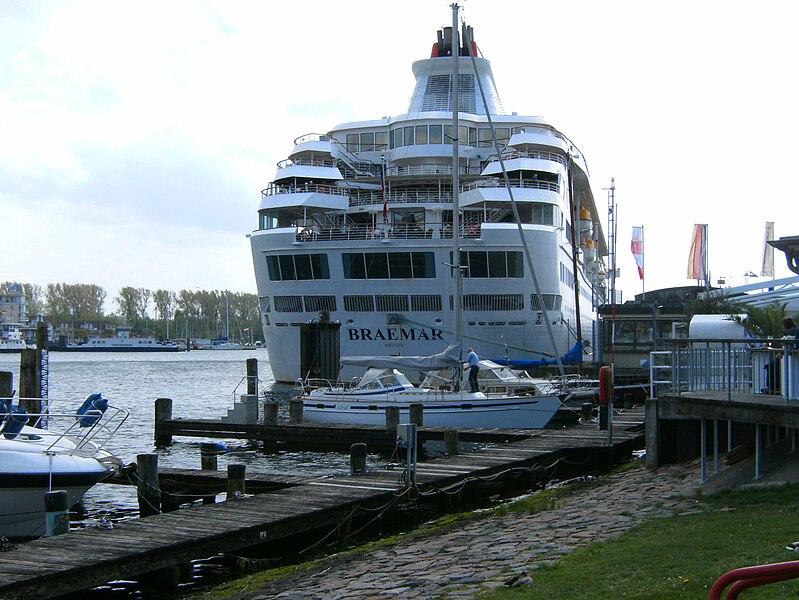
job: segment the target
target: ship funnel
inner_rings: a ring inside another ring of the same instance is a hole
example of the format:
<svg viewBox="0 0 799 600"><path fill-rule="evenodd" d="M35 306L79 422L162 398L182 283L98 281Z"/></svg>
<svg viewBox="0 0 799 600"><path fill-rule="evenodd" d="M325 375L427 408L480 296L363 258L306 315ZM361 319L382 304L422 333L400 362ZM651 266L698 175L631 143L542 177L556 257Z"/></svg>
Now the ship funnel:
<svg viewBox="0 0 799 600"><path fill-rule="evenodd" d="M417 114L421 112L451 112L452 58L453 32L451 27L445 27L437 32L437 42L434 46L431 58L413 63L413 71L416 78L416 85L407 114ZM462 43L458 53L459 67L459 112L478 115L504 115L489 61L477 57L477 47L473 40L473 29L464 25ZM479 92L480 83L485 93L487 107L483 102ZM473 65L470 55L469 43L475 57Z"/></svg>

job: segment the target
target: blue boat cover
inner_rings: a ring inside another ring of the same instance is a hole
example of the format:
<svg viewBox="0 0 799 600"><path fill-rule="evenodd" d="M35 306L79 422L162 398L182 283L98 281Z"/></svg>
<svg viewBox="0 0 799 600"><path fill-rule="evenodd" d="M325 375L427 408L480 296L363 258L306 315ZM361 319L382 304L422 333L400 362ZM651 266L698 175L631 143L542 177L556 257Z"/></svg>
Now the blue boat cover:
<svg viewBox="0 0 799 600"><path fill-rule="evenodd" d="M490 359L498 364L521 369L548 366L557 364L557 360L553 359L525 360L495 359ZM565 354L560 359L561 364L575 364L583 361L583 346L582 342L576 342L574 346Z"/></svg>

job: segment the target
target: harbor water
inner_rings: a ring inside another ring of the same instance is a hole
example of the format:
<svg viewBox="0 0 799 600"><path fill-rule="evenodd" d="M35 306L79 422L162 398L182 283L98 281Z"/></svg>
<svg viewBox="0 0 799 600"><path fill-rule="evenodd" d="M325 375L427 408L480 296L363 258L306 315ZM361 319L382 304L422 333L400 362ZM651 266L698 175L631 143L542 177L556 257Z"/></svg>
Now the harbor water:
<svg viewBox="0 0 799 600"><path fill-rule="evenodd" d="M282 405L281 410L286 413L293 386L275 383L270 370L266 350L205 350L201 351L164 353L109 353L49 352L49 396L54 408L75 410L89 394L99 392L109 399L110 404L129 411L130 417L107 447L126 463L134 462L138 453L157 453L161 467L200 469L200 443L208 439L177 437L171 446L156 447L154 443L154 407L156 397L173 398L173 418L217 419L226 415L228 409L233 407L234 397L246 392L246 359L253 357L258 359L260 389L271 391ZM247 464L247 472L321 476L349 473L349 455L338 452L312 452L264 451L258 442L244 440L214 440L224 442L229 451L218 458L219 470L225 471L230 463ZM110 515L115 519L136 515L138 511L135 489L129 486L97 485L85 496L86 526L91 526L95 519ZM15 389L19 388L20 354L0 354L0 370L13 372ZM382 461L381 457L369 455L370 464Z"/></svg>

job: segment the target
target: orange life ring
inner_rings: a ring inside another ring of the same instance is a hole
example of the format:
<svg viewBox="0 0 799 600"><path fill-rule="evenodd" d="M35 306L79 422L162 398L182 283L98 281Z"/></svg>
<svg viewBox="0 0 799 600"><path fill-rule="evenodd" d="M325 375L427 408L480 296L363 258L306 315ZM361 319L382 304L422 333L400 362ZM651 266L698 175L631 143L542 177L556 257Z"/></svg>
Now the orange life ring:
<svg viewBox="0 0 799 600"><path fill-rule="evenodd" d="M611 366L601 366L599 372L599 390L598 403L602 405L607 405L611 403L614 389L613 382L613 374Z"/></svg>

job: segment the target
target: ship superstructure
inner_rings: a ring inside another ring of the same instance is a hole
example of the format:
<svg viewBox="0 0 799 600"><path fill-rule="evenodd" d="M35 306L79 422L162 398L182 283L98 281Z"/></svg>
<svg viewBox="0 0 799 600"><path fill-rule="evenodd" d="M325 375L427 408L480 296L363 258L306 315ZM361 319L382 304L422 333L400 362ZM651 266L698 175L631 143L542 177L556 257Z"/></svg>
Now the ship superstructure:
<svg viewBox="0 0 799 600"><path fill-rule="evenodd" d="M458 63L458 132L452 127L452 27L440 30L430 58L413 63L416 86L406 115L342 124L323 134L307 134L296 139L290 157L278 164L276 179L262 192L258 228L250 236L264 332L272 371L277 381L293 381L300 376L300 325L321 317L340 322L341 355L427 355L442 351L453 336L453 303L461 301L463 342L476 348L483 358L538 359L563 355L576 342L579 320L582 338L591 345L596 338L596 307L605 301L604 239L583 156L569 139L539 117L504 114L488 60L479 57L475 42L460 44ZM463 291L457 300L453 284L453 234L459 238ZM459 143L459 215L453 220L453 146ZM525 258L522 234L530 251L540 296ZM516 204L522 233L512 211L511 194ZM461 39L473 40L471 28L465 28ZM547 332L546 319L554 335L554 345Z"/></svg>

